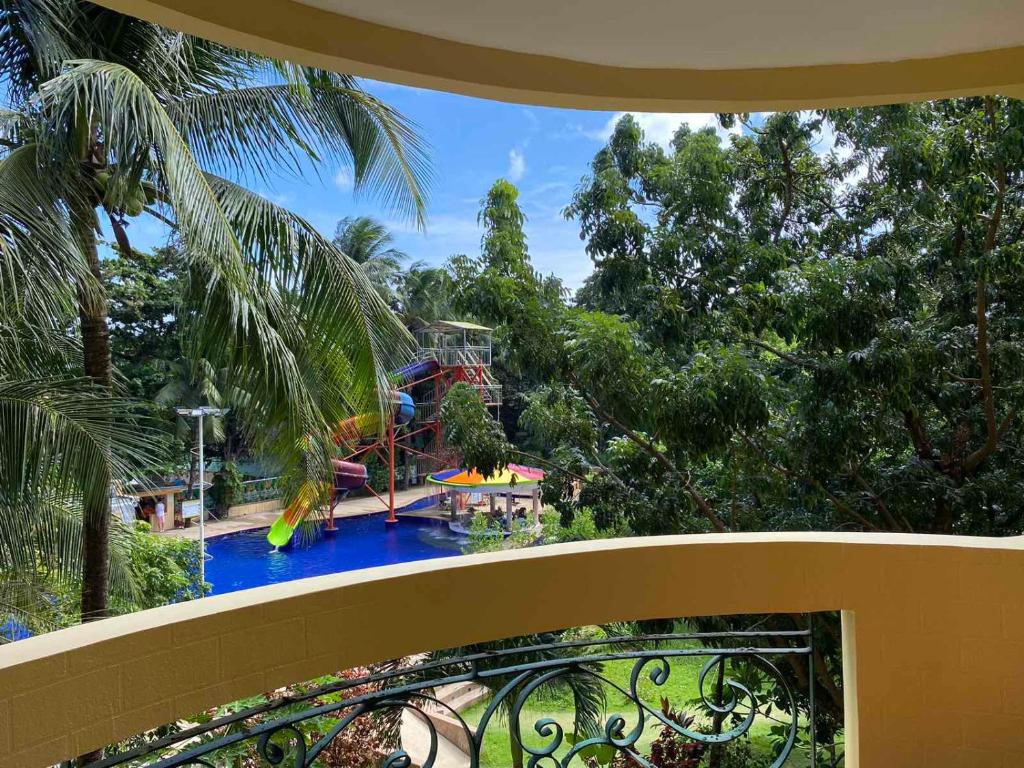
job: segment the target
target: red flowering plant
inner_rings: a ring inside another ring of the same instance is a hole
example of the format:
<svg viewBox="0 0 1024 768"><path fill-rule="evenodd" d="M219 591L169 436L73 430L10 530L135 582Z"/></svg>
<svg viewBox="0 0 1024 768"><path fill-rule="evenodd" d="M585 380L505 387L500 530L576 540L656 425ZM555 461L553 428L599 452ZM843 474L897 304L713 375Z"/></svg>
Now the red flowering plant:
<svg viewBox="0 0 1024 768"><path fill-rule="evenodd" d="M662 768L697 768L707 749L707 744L686 739L670 726L663 724L659 735L650 745L649 762ZM663 716L680 727L690 729L696 718L686 712L673 709L667 698L661 698L661 708Z"/></svg>

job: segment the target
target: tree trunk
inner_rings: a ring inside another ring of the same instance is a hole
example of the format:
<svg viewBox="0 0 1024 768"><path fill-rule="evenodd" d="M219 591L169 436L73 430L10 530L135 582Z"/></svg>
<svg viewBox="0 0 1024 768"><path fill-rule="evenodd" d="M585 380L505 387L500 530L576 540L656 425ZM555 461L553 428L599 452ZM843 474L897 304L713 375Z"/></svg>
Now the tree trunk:
<svg viewBox="0 0 1024 768"><path fill-rule="evenodd" d="M111 355L105 291L97 247L95 211L83 203L72 212L72 219L80 249L92 275L94 285L78 285L78 299L83 349L83 366L85 374L108 392L112 391ZM110 476L103 470L92 486L83 488L83 566L80 610L82 623L105 618L109 613L109 576ZM77 765L86 765L103 757L100 749L77 757Z"/></svg>
<svg viewBox="0 0 1024 768"><path fill-rule="evenodd" d="M74 223L81 250L95 281L95 286L79 286L79 308L83 349L84 373L109 392L112 386L111 355L105 293L97 248L95 211L83 205L74 215ZM110 477L105 475L94 487L83 489L83 565L81 606L82 622L105 618L109 609L109 573Z"/></svg>
<svg viewBox="0 0 1024 768"><path fill-rule="evenodd" d="M514 735L510 731L511 768L523 768L524 764L524 751L521 745Z"/></svg>

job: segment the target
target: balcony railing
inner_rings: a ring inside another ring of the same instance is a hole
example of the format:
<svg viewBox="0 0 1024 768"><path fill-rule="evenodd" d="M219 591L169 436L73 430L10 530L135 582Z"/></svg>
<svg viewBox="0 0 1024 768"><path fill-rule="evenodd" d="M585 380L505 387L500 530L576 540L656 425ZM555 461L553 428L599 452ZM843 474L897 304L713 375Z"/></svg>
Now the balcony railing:
<svg viewBox="0 0 1024 768"><path fill-rule="evenodd" d="M422 348L418 355L420 359L433 359L443 366L480 366L489 367L491 363L492 349L486 346L469 346Z"/></svg>
<svg viewBox="0 0 1024 768"><path fill-rule="evenodd" d="M805 721L789 678L780 669L781 664L800 664L805 681L814 679L812 631L811 630L644 635L530 645L458 656L328 684L219 717L91 764L95 768L144 764L156 768L239 764L309 766L335 741L367 721L377 729L411 715L421 721L429 736L429 746L417 765L432 768L438 761L438 746L457 729L470 766L479 766L490 726L502 722L530 764L590 766L601 748L628 758L630 765L658 768L641 747L641 738L657 728L664 748L678 750L696 765L707 752L749 737L755 723L782 725L772 766L785 766L796 752L801 730L810 731L805 743L814 743L814 701L812 695ZM584 725L571 734L555 718L527 716L526 711L545 707L544 690L556 683L570 681L587 686L596 699L617 694L629 704L622 712L601 716L576 708L568 719ZM719 728L698 727L693 717L641 692L647 682L659 693L669 681L691 670L676 662L703 659L697 682L701 708L711 713ZM479 683L495 692L476 724L436 694L445 686ZM396 739L382 766L409 766L413 760ZM627 686L605 675L606 664L626 661L632 666ZM731 677L734 667L743 670L743 681ZM444 733L439 732L439 714L448 721Z"/></svg>
<svg viewBox="0 0 1024 768"><path fill-rule="evenodd" d="M889 534L786 533L677 536L592 541L416 562L312 578L186 602L62 630L0 647L0 768L47 766L212 708L306 680L431 651L556 630L662 617L841 612L842 623L828 641L842 645L842 681L834 681L829 700L843 702L845 758L847 768L907 768L966 765L990 768L1024 765L1024 716L1019 705L1024 672L1024 540Z"/></svg>

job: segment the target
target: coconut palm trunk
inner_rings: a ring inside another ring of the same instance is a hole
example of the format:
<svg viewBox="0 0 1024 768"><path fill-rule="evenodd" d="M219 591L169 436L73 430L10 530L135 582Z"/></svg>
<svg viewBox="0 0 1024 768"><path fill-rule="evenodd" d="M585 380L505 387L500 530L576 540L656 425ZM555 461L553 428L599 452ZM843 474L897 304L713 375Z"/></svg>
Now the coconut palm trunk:
<svg viewBox="0 0 1024 768"><path fill-rule="evenodd" d="M112 382L111 355L106 303L97 243L95 211L85 203L80 203L73 214L73 223L83 256L95 282L92 292L79 288L79 309L82 340L84 373L102 388L111 392ZM101 488L99 482L86 489L83 501L83 568L81 598L81 616L83 622L104 618L109 612L109 540L110 522L109 475Z"/></svg>

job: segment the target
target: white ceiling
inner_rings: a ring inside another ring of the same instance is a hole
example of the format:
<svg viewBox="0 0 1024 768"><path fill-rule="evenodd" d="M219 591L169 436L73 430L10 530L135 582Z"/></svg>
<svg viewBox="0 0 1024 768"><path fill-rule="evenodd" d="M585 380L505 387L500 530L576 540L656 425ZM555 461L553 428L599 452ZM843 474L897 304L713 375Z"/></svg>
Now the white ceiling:
<svg viewBox="0 0 1024 768"><path fill-rule="evenodd" d="M298 0L308 5L377 23L455 41L525 53L544 54L584 62L625 67L724 69L877 62L930 57L1024 45L1024 0L696 0Z"/></svg>

